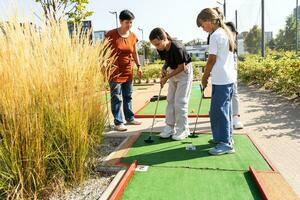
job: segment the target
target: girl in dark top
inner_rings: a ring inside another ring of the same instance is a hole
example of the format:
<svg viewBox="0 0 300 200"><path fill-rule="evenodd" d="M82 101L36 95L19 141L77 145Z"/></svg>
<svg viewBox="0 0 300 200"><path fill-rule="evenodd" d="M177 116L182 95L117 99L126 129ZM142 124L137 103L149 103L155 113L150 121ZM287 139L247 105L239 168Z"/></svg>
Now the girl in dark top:
<svg viewBox="0 0 300 200"><path fill-rule="evenodd" d="M183 140L190 134L188 122L188 104L192 85L193 71L191 62L191 58L187 52L185 48L180 42L172 40L172 38L161 28L156 28L151 31L149 38L151 42L156 48L161 58L165 63L162 69L161 87L163 87L169 79L169 85L167 99L168 104L166 111L166 125L163 131L160 135L161 138L168 138L172 136L172 139L177 140Z"/></svg>

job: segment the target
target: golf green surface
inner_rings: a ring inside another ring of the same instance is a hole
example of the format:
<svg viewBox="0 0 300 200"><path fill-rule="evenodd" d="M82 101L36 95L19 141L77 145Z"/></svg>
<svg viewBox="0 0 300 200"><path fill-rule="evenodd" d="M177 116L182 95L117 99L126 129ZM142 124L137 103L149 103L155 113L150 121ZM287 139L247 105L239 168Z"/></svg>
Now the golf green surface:
<svg viewBox="0 0 300 200"><path fill-rule="evenodd" d="M189 114L192 115L196 115L198 110L198 107L200 102L201 94L202 96L200 88L199 83L194 83L192 89L190 98L189 103ZM154 102L150 102L141 110L136 114L140 115L153 115L156 105L156 101ZM210 99L203 99L199 114L202 115L206 115L209 113L210 105ZM162 115L164 115L166 110L167 102L167 100L160 100L159 103L158 107L157 114Z"/></svg>
<svg viewBox="0 0 300 200"><path fill-rule="evenodd" d="M121 199L126 200L134 200L138 199L147 200L224 200L243 200L262 199L258 190L249 172L234 172L212 171L189 169L172 169L151 167L147 172L136 172L129 183L123 194Z"/></svg>
<svg viewBox="0 0 300 200"><path fill-rule="evenodd" d="M258 170L271 170L271 168L250 140L246 135L234 135L236 153L219 156L210 156L207 151L214 146L207 142L211 138L211 134L202 134L197 138L189 138L183 141L173 141L170 139L162 140L156 135L153 136L154 144L147 144L143 141L148 137L148 133L143 133L138 139L129 151L127 155L122 159L122 163L131 163L136 159L139 165L148 165L149 169L145 172L136 172L123 193L122 199L219 199L234 199L238 200L243 199L261 199L260 194L251 175L248 171L250 165ZM195 151L188 151L184 148L190 143L197 147Z"/></svg>

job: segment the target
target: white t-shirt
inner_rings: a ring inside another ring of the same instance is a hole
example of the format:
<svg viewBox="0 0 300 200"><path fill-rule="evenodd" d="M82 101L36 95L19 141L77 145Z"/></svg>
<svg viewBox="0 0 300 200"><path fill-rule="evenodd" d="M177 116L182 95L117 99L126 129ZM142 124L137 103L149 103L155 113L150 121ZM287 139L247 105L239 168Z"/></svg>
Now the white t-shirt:
<svg viewBox="0 0 300 200"><path fill-rule="evenodd" d="M224 29L220 28L219 28L213 32L210 37L209 44L209 54L217 55L216 56L216 61L214 65L212 70L211 75L212 84L217 85L223 85L230 84L236 82L237 78L237 72L235 68L234 56L233 52L229 51L229 40L227 35Z"/></svg>

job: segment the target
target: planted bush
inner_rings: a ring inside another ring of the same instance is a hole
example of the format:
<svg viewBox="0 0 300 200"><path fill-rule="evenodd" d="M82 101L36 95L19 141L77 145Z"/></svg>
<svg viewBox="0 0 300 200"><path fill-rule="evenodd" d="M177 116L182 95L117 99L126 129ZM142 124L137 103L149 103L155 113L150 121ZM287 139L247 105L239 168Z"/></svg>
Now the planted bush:
<svg viewBox="0 0 300 200"><path fill-rule="evenodd" d="M142 80L145 80L147 84L148 83L151 81L154 82L161 77L161 70L163 65L162 61L159 60L156 62L160 64L155 64L145 65L143 68L143 73ZM193 62L194 80L199 80L199 73L201 69L201 68L205 66L205 62L201 61L196 61L198 62ZM134 68L134 81L137 82L139 81L137 76L136 75L136 68Z"/></svg>
<svg viewBox="0 0 300 200"><path fill-rule="evenodd" d="M89 149L96 143L100 143L105 123L106 109L101 92L106 84L104 80L103 72L108 71L112 63L111 51L107 42L99 43L92 45L85 36L74 35L70 38L66 23L46 25L41 30L30 24L25 24L21 26L17 20L13 20L1 25L0 34L0 155L0 187L1 199L41 199L47 190L51 190L53 185L60 183L74 184L82 181L86 174L86 162Z"/></svg>
<svg viewBox="0 0 300 200"><path fill-rule="evenodd" d="M263 58L258 55L250 55L246 56L242 62L239 62L239 79L249 84L256 84L267 89L278 92L277 93L289 96L300 96L300 58L292 52L269 52L266 58Z"/></svg>

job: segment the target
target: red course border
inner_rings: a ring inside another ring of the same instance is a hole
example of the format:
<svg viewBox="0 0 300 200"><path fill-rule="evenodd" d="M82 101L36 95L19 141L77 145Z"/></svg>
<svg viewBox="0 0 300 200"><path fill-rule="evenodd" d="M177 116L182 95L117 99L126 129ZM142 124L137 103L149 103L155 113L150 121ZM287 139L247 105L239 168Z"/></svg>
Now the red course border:
<svg viewBox="0 0 300 200"><path fill-rule="evenodd" d="M118 200L121 198L122 194L132 177L137 166L137 161L135 160L129 167L125 174L120 181L110 197L109 200ZM259 189L264 200L270 200L269 194L267 192L264 188L263 183L259 180L257 171L253 168L254 167L249 166L249 170L253 177ZM249 134L245 133L237 135L246 135L250 140L268 164L270 166L271 170L265 172L272 172L279 173L277 170L266 155L257 144ZM127 147L125 148L131 148L135 142L140 136L143 132L139 132L139 133L129 137L130 144L125 144L123 145ZM122 163L120 158L116 164L117 165L121 166L119 165L125 166L129 164ZM210 134L208 133L195 133L198 134Z"/></svg>
<svg viewBox="0 0 300 200"><path fill-rule="evenodd" d="M250 166L249 169L249 170L253 177L261 193L263 200L270 200L270 198L263 185L264 185L260 180L258 176L259 176L257 172L254 168Z"/></svg>
<svg viewBox="0 0 300 200"><path fill-rule="evenodd" d="M109 200L119 200L121 198L122 194L132 177L137 166L137 161L135 160L130 166L122 178L113 192L110 197Z"/></svg>
<svg viewBox="0 0 300 200"><path fill-rule="evenodd" d="M135 114L135 118L153 118L154 116L155 115L145 114ZM199 118L209 118L209 117L208 113L207 115L198 115ZM156 115L156 118L165 118L166 116L161 114L160 115ZM195 118L198 116L196 115L188 115L189 118Z"/></svg>
<svg viewBox="0 0 300 200"><path fill-rule="evenodd" d="M279 172L277 169L267 156L259 146L254 140L253 137L248 134L244 134L246 135L247 135L247 136L254 145L259 152L265 160L269 165L272 170L272 171L277 172Z"/></svg>

